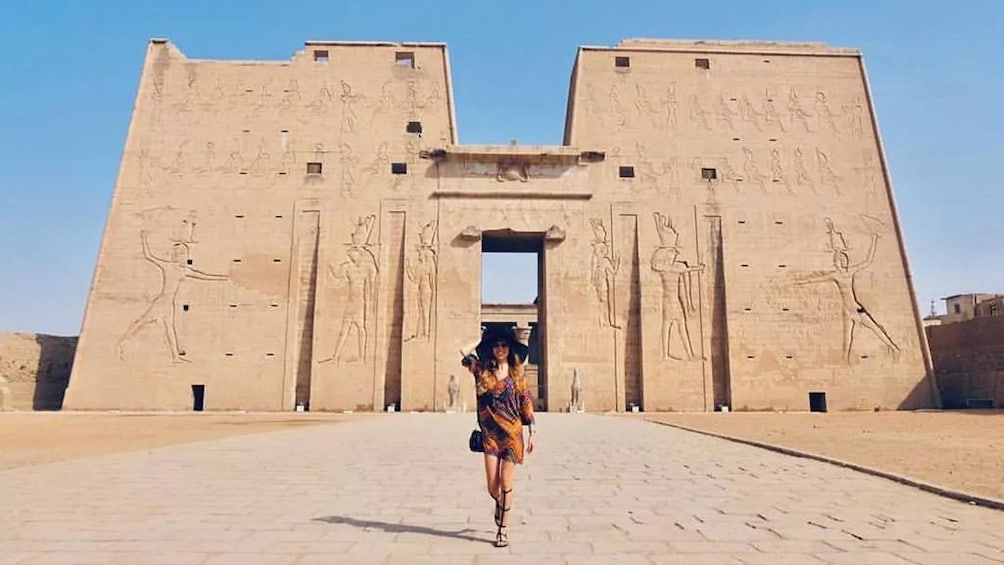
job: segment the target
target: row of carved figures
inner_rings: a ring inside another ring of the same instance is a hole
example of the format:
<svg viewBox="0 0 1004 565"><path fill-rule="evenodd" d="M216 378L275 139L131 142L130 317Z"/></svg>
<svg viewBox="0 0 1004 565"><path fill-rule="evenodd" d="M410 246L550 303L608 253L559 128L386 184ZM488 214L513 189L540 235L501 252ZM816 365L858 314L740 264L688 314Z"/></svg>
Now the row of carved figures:
<svg viewBox="0 0 1004 565"><path fill-rule="evenodd" d="M320 117L337 112L340 133L353 133L367 129L386 116L397 115L419 120L428 109L446 109L446 102L439 88L420 80L388 80L382 83L378 92L367 95L344 78L334 87L325 79L317 86L309 90L301 89L298 79L289 79L283 82L267 79L253 87L242 81L230 83L221 78L205 80L190 70L185 86L179 81L167 83L162 77L153 79L149 92L153 127L164 127L164 110L183 113L202 111L219 112L223 110L248 114L275 113Z"/></svg>
<svg viewBox="0 0 1004 565"><path fill-rule="evenodd" d="M314 162L329 166L329 172L332 164L337 164L337 176L343 195L353 196L361 182L366 189L375 178L386 178L397 189L402 181L402 176L391 176L391 160L388 141L379 144L373 157L364 164L350 144L341 141L335 149L329 149L322 143L316 143L310 151L295 151L291 141L279 141L273 144L259 143L256 150L245 152L239 148L232 151L220 150L216 141L207 141L200 150L192 148L193 142L186 140L179 144L171 156L164 160L157 159L144 149L137 154L137 166L140 186L146 188L154 187L159 176L183 177L190 174L200 177L219 175L245 175L264 178L273 184L282 176L302 176L307 174L307 162ZM407 139L404 162L415 162L421 146L417 139ZM269 150L266 146L274 146L275 150Z"/></svg>
<svg viewBox="0 0 1004 565"><path fill-rule="evenodd" d="M741 132L745 131L789 133L827 133L855 138L863 137L870 132L868 103L861 94L839 102L833 102L824 90L814 90L807 101L795 86L789 86L784 100L775 97L775 89L769 87L755 95L744 92L727 93L723 90L713 94L691 93L682 104L674 81L661 89L637 83L628 86L614 81L607 88L607 102L598 101L597 88L592 85L585 86L586 114L598 117L604 128L635 128L639 127L672 130L678 128L683 123L689 127L709 131Z"/></svg>
<svg viewBox="0 0 1004 565"><path fill-rule="evenodd" d="M818 194L821 188L825 188L839 195L849 179L861 187L869 198L875 198L884 184L873 150L861 150L861 161L840 170L828 152L818 147L807 153L801 146L795 146L789 150L783 146L773 146L758 155L751 147L743 145L741 149L743 156L741 165L734 165L728 156L715 159L694 157L689 164L690 184L705 185L713 189L721 185L730 187L736 192L743 192L743 186L748 186L765 195L777 191L773 187L782 188L786 194L793 195L807 193ZM681 165L676 157L667 157L656 165L643 144L637 143L635 150L635 174L642 186L665 187L672 194L679 195L681 187ZM715 168L714 183L702 173L705 168Z"/></svg>

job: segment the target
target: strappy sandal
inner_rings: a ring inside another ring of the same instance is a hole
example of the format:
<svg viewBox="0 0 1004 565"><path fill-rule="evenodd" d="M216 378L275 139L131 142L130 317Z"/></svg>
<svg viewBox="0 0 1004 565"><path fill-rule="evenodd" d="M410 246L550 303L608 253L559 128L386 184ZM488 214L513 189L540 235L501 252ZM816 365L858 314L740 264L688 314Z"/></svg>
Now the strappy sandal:
<svg viewBox="0 0 1004 565"><path fill-rule="evenodd" d="M502 491L501 501L497 500L496 511L496 523L498 528L494 547L503 548L509 546L509 539L505 522L506 512L510 511L511 507L505 507L506 494L512 492L512 489Z"/></svg>

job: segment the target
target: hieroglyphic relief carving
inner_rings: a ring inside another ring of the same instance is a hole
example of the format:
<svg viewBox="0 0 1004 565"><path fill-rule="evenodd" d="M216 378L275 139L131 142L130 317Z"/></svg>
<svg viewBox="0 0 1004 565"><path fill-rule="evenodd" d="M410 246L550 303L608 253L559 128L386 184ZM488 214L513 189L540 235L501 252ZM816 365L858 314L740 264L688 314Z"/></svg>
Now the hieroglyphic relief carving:
<svg viewBox="0 0 1004 565"><path fill-rule="evenodd" d="M828 185L834 188L838 194L840 194L839 185L841 178L834 172L829 163L829 158L827 154L820 149L816 148L816 154L818 171L820 180L820 184L824 186Z"/></svg>
<svg viewBox="0 0 1004 565"><path fill-rule="evenodd" d="M377 279L379 272L379 267L371 247L370 239L375 222L376 215L358 218L351 234L345 260L337 266L329 265L329 272L336 285L347 283L347 293L343 302L343 312L335 347L331 356L321 360L320 363L335 362L356 362L365 363L369 357L376 305ZM354 333L356 340L355 357L344 357L346 343Z"/></svg>
<svg viewBox="0 0 1004 565"><path fill-rule="evenodd" d="M739 182L741 178L737 171L733 168L727 157L723 157L719 160L718 167L718 180L724 185L731 185L736 193L741 192ZM701 166L695 168L695 173L699 181L703 180L700 175Z"/></svg>
<svg viewBox="0 0 1004 565"><path fill-rule="evenodd" d="M247 164L244 168L244 170L253 175L260 175L262 171L267 165L270 159L270 155L265 151L263 145L259 144L255 155Z"/></svg>
<svg viewBox="0 0 1004 565"><path fill-rule="evenodd" d="M212 172L216 166L216 146L214 141L207 141L203 153L203 157L200 163L193 168L194 172L200 176Z"/></svg>
<svg viewBox="0 0 1004 565"><path fill-rule="evenodd" d="M855 286L857 273L869 266L873 261L879 238L878 230L884 225L878 220L869 216L861 216L867 222L871 230L869 247L866 257L858 263L851 263L849 252L850 248L843 233L837 230L830 218L824 218L830 249L833 255L833 270L815 273L795 279L794 284L799 285L832 282L836 286L841 299L843 330L843 350L845 361L849 363L854 343L854 331L859 324L871 331L885 346L892 356L894 362L898 361L901 350L881 324L880 325L858 298Z"/></svg>
<svg viewBox="0 0 1004 565"><path fill-rule="evenodd" d="M612 83L608 92L609 114L613 121L612 125L620 128L625 126L627 121L627 113L620 99L619 85L616 83Z"/></svg>
<svg viewBox="0 0 1004 565"><path fill-rule="evenodd" d="M293 142L287 138L283 138L282 142L283 148L283 152L279 159L278 168L278 173L289 175L292 171L297 161L295 152Z"/></svg>
<svg viewBox="0 0 1004 565"><path fill-rule="evenodd" d="M764 121L765 127L768 126L776 125L781 132L787 132L780 114L774 104L773 98L768 88L766 94L764 104Z"/></svg>
<svg viewBox="0 0 1004 565"><path fill-rule="evenodd" d="M852 137L858 138L864 135L865 127L865 102L860 96L856 96L851 103L843 105L844 119L848 126L848 129Z"/></svg>
<svg viewBox="0 0 1004 565"><path fill-rule="evenodd" d="M283 93L279 109L282 111L298 108L302 100L302 97L300 93L298 82L296 79L290 79L285 89L283 89Z"/></svg>
<svg viewBox="0 0 1004 565"><path fill-rule="evenodd" d="M176 318L178 307L176 300L183 283L189 279L208 281L219 281L228 280L226 275L207 273L190 266L190 244L196 243L194 231L196 223L194 210L190 210L187 216L180 220L182 230L180 235L176 230L172 232L169 241L171 245L168 258L162 258L152 252L150 248L148 231L149 225L145 225L140 234L143 257L160 271L160 288L158 294L153 298L144 312L133 321L117 342L119 359L124 359L124 346L138 334L142 329L151 324L159 324L162 329L173 360L177 362L189 362L177 330ZM152 224L160 215L172 215L176 210L169 208L155 208L143 212L144 224Z"/></svg>
<svg viewBox="0 0 1004 565"><path fill-rule="evenodd" d="M423 96L421 89L421 84L415 80L409 80L407 84L406 107L410 117L420 119L428 106L436 104L441 100L441 95L438 88L433 88L432 92L427 96Z"/></svg>
<svg viewBox="0 0 1004 565"><path fill-rule="evenodd" d="M358 119L355 109L355 104L361 100L363 96L354 92L351 84L344 80L340 81L341 90L340 99L342 102L342 112L340 130L343 133L355 133Z"/></svg>
<svg viewBox="0 0 1004 565"><path fill-rule="evenodd" d="M371 186L373 182L377 182L385 174L391 170L391 161L389 156L388 143L384 142L379 145L372 161L360 170L369 177L363 182L367 188Z"/></svg>
<svg viewBox="0 0 1004 565"><path fill-rule="evenodd" d="M767 185L768 178L759 169L752 151L749 147L743 145L742 149L744 156L744 162L743 167L747 182L759 184L762 193L766 194L768 192Z"/></svg>
<svg viewBox="0 0 1004 565"><path fill-rule="evenodd" d="M771 173L773 176L773 181L776 183L782 184L788 194L793 194L790 184L790 180L784 170L781 157L781 153L778 147L772 147L770 161Z"/></svg>
<svg viewBox="0 0 1004 565"><path fill-rule="evenodd" d="M679 260L679 234L669 216L656 211L653 215L660 243L651 260L651 268L660 275L662 284L662 315L661 342L664 359L689 360L696 358L692 344L689 326L690 319L697 311L693 295L693 274L703 271L704 265L700 264L691 266L685 261ZM678 338L683 351L681 355L673 345L674 333Z"/></svg>
<svg viewBox="0 0 1004 565"><path fill-rule="evenodd" d="M413 333L404 340L409 341L416 339L423 341L429 341L434 323L434 316L436 300L436 276L438 264L437 252L435 248L438 231L438 224L435 220L424 224L419 231L419 243L417 249L415 262L407 265L406 269L409 280L415 285L417 304L416 321L413 327Z"/></svg>
<svg viewBox="0 0 1004 565"><path fill-rule="evenodd" d="M665 116L663 124L666 129L676 129L678 124L677 117L677 111L678 101L675 82L671 82L667 89L664 97L662 101L664 106Z"/></svg>
<svg viewBox="0 0 1004 565"><path fill-rule="evenodd" d="M173 160L164 169L165 172L172 175L179 176L185 173L187 160L186 148L190 140L185 140L179 144Z"/></svg>
<svg viewBox="0 0 1004 565"><path fill-rule="evenodd" d="M757 131L761 131L762 129L761 123L765 118L764 113L757 110L746 94L742 94L738 102L738 112L741 119L745 122L754 126Z"/></svg>
<svg viewBox="0 0 1004 565"><path fill-rule="evenodd" d="M790 87L787 105L787 109L789 113L789 119L793 128L796 122L800 122L804 128L806 132L812 133L809 122L809 118L813 116L803 108L796 88L794 86Z"/></svg>
<svg viewBox="0 0 1004 565"><path fill-rule="evenodd" d="M736 113L729 105L724 93L719 93L715 103L715 108L716 118L718 122L723 122L728 129L733 131L737 128L734 119Z"/></svg>
<svg viewBox="0 0 1004 565"><path fill-rule="evenodd" d="M324 114L328 112L329 107L333 104L334 96L327 82L328 81L323 81L318 93L315 99L306 106L314 116L315 115Z"/></svg>
<svg viewBox="0 0 1004 565"><path fill-rule="evenodd" d="M870 198L875 198L878 194L878 187L881 182L879 179L879 169L875 161L872 149L865 149L861 151L862 159L862 165L856 168L858 179L858 183L863 186L866 194Z"/></svg>
<svg viewBox="0 0 1004 565"><path fill-rule="evenodd" d="M150 188L153 184L154 179L152 169L159 167L155 158L151 156L148 150L144 148L140 150L137 156L139 184L145 190Z"/></svg>
<svg viewBox="0 0 1004 565"><path fill-rule="evenodd" d="M835 133L841 133L837 117L830 107L826 95L823 91L817 91L815 95L816 99L815 105L815 109L817 120L817 127L819 131L823 130L825 126Z"/></svg>
<svg viewBox="0 0 1004 565"><path fill-rule="evenodd" d="M794 150L795 184L800 188L806 185L814 195L817 193L815 184L810 175L804 161L804 156L801 148L796 146Z"/></svg>
<svg viewBox="0 0 1004 565"><path fill-rule="evenodd" d="M614 257L611 250L612 246L605 226L601 218L590 218L590 222L593 233L591 264L590 273L590 281L596 293L600 308L599 309L598 324L602 327L621 328L617 321L614 304L615 278L620 266L620 259Z"/></svg>
<svg viewBox="0 0 1004 565"><path fill-rule="evenodd" d="M356 181L354 171L356 166L357 160L350 145L342 141L339 147L339 159L341 166L341 181L340 192L342 196L349 197L354 196Z"/></svg>
<svg viewBox="0 0 1004 565"><path fill-rule="evenodd" d="M380 92L377 98L370 116L369 123L371 127L374 125L379 117L392 114L396 105L396 100L393 91L393 81L387 80L381 86Z"/></svg>
<svg viewBox="0 0 1004 565"><path fill-rule="evenodd" d="M271 85L272 79L266 79L258 89L258 95L254 110L257 113L268 109L270 105L270 99L272 96L269 91Z"/></svg>
<svg viewBox="0 0 1004 565"><path fill-rule="evenodd" d="M654 127L658 128L662 125L658 110L651 102L644 88L641 84L635 84L635 94L634 105L640 117L646 117L650 120Z"/></svg>
<svg viewBox="0 0 1004 565"><path fill-rule="evenodd" d="M689 120L692 125L696 125L698 124L706 130L711 131L712 127L709 121L709 111L704 108L699 97L695 94L690 96L690 103Z"/></svg>

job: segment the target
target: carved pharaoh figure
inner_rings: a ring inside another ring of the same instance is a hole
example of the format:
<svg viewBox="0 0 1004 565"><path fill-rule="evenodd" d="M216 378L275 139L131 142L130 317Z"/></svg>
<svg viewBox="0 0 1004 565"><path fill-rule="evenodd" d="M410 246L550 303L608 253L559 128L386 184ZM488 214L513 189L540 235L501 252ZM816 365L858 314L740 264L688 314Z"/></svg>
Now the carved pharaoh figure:
<svg viewBox="0 0 1004 565"><path fill-rule="evenodd" d="M163 330L173 360L179 362L187 362L186 353L178 334L176 322L177 305L176 298L184 282L189 279L209 281L219 281L228 280L225 275L206 273L193 267L189 263L190 253L188 243L181 241L173 241L170 256L166 259L159 257L151 252L146 231L141 231L143 257L159 269L161 281L159 293L150 303L145 311L133 321L118 342L119 357L123 359L123 347L145 327L151 324L159 324Z"/></svg>
<svg viewBox="0 0 1004 565"><path fill-rule="evenodd" d="M825 223L833 256L833 270L813 274L794 280L796 285L831 282L835 285L840 296L843 322L843 351L846 362L850 362L855 331L858 325L867 328L883 343L892 355L894 362L898 361L901 350L888 333L876 320L858 298L855 288L855 280L857 273L869 266L873 261L879 237L878 233L871 233L869 249L865 258L857 263L851 263L846 240L842 232L836 230L832 221L826 217Z"/></svg>

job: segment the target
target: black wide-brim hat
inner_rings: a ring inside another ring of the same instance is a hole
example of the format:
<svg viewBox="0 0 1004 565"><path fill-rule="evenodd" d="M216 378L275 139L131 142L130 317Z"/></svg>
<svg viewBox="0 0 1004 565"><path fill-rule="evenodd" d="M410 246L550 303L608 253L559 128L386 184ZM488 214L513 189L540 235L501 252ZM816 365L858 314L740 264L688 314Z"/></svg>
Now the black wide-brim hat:
<svg viewBox="0 0 1004 565"><path fill-rule="evenodd" d="M528 346L521 343L515 337L514 331L510 329L506 330L497 328L490 328L485 330L481 340L476 349L477 354L479 359L486 361L494 358L492 350L492 346L499 341L506 341L509 345L510 350L516 353L522 363L527 361L529 350Z"/></svg>

